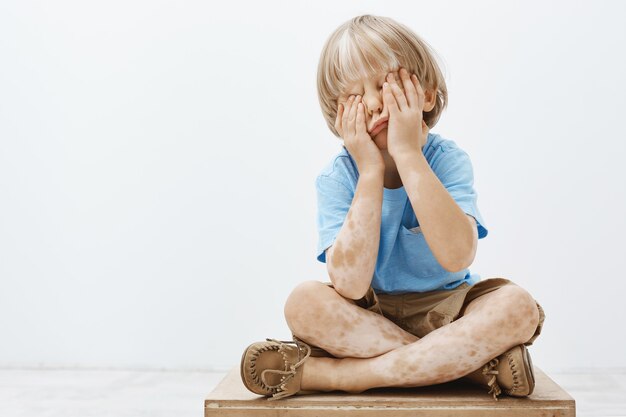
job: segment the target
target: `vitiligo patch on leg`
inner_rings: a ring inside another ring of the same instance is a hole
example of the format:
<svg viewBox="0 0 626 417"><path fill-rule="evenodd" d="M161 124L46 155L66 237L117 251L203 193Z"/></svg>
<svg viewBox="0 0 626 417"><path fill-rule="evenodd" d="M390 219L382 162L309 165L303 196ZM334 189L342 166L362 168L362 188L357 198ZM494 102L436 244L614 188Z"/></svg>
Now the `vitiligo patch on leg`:
<svg viewBox="0 0 626 417"><path fill-rule="evenodd" d="M290 320L293 333L306 342L319 347L338 357L370 358L416 341L417 337L407 332L388 319L379 314L362 308L348 301L337 293L333 288L325 286L311 289L317 293L313 296L317 301L302 305Z"/></svg>

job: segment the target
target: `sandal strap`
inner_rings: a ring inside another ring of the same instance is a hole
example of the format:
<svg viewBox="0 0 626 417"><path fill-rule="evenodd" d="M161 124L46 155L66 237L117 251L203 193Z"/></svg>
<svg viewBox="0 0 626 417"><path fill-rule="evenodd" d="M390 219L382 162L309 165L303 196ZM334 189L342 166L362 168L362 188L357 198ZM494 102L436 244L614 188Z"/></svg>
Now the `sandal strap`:
<svg viewBox="0 0 626 417"><path fill-rule="evenodd" d="M279 347L278 351L280 352L290 345L296 345L298 352L298 363L290 365L290 370L286 371L270 369L263 370L261 373L261 380L269 389L276 389L285 385L287 381L296 375L297 370L311 354L311 349L308 345L297 340L293 341L282 341L270 338L266 338L267 341L279 343ZM265 375L267 373L272 373L280 375L285 375L278 384L272 385L268 384ZM275 393L273 397L277 399L289 394L285 392ZM306 354L301 358L301 348L305 348Z"/></svg>

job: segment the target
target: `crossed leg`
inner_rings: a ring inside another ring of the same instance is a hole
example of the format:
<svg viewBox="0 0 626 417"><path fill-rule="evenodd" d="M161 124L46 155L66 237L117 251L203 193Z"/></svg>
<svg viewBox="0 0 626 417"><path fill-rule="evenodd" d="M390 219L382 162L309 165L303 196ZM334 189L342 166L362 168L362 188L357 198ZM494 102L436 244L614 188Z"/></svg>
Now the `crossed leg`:
<svg viewBox="0 0 626 417"><path fill-rule="evenodd" d="M304 341L320 347L339 358L371 358L390 351L398 347L417 341L419 337L407 332L385 317L381 315L357 306L355 301L342 296L334 289L318 281L305 281L297 286L292 292L285 303L285 317L290 330L297 336Z"/></svg>
<svg viewBox="0 0 626 417"><path fill-rule="evenodd" d="M515 284L511 284L478 297L468 304L463 315L456 320L429 333L421 339L405 331L383 316L357 306L355 302L340 295L333 289L318 281L306 281L295 288L285 304L285 315L288 325L294 334L305 341L323 348L339 358L326 358L310 357L304 364L301 389L325 391L339 390L354 393L377 387L412 387L436 384L458 379L479 368L490 360L514 346L525 342L532 337L539 321L539 313L534 300L528 292Z"/></svg>

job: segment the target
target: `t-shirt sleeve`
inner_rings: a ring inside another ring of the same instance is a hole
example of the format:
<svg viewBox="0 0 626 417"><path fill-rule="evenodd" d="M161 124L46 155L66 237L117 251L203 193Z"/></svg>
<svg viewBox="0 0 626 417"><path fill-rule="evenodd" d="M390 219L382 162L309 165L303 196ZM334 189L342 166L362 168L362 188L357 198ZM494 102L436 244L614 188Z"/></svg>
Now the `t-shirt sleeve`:
<svg viewBox="0 0 626 417"><path fill-rule="evenodd" d="M459 148L453 148L446 151L443 166L443 171L440 175L440 180L455 201L464 212L472 216L476 219L479 240L489 234L477 205L477 194L473 186L474 182L473 167L468 154L463 150Z"/></svg>
<svg viewBox="0 0 626 417"><path fill-rule="evenodd" d="M326 263L325 250L333 244L340 229L343 224L351 205L354 193L343 183L328 176L321 175L316 179L317 201L317 224L319 237L317 248L317 260Z"/></svg>

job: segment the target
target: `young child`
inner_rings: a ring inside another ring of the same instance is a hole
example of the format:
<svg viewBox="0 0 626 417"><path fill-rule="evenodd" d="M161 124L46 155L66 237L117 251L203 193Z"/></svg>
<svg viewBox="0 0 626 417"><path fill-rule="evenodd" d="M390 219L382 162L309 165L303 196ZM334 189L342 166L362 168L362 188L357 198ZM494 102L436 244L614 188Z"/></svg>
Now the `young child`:
<svg viewBox="0 0 626 417"><path fill-rule="evenodd" d="M328 38L322 51L318 69L318 92L323 113L332 134L343 139L344 146L317 177L319 241L317 259L326 263L330 282L308 281L299 284L288 297L284 311L293 341L269 339L248 345L241 358L241 379L250 391L276 399L293 395L339 390L355 394L374 387L415 387L442 383L461 378L484 386L496 401L502 392L515 397L532 394L535 383L532 364L527 348L540 335L545 316L542 308L526 290L506 278L482 279L468 270L475 256L478 240L488 233L477 205L472 166L468 154L453 141L431 132L447 103L447 87L430 47L406 26L386 17L362 15L345 22Z"/></svg>

